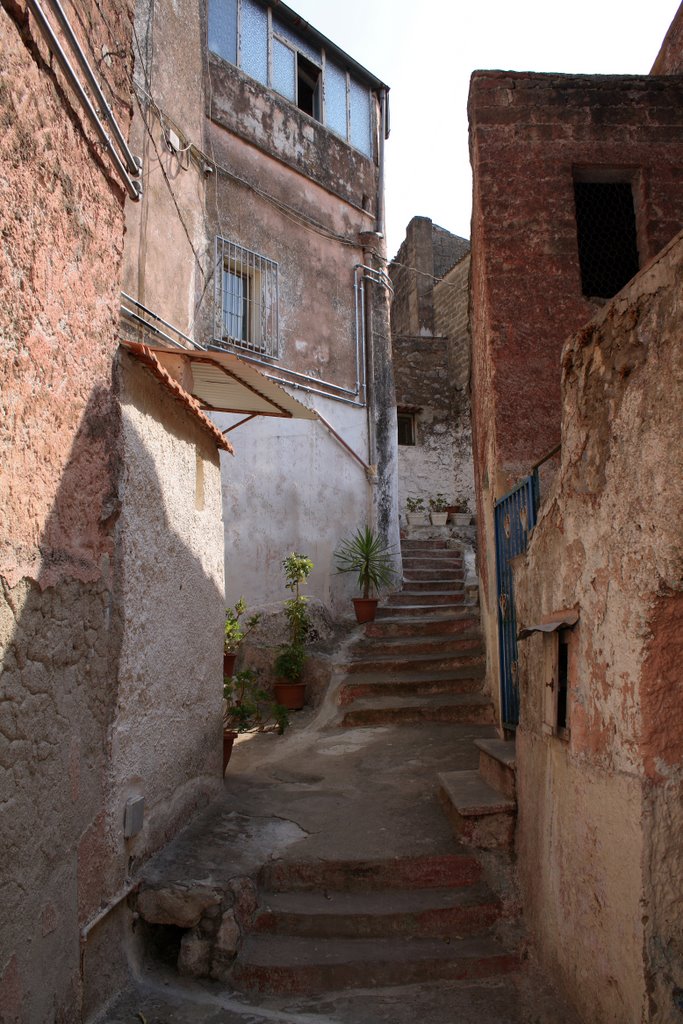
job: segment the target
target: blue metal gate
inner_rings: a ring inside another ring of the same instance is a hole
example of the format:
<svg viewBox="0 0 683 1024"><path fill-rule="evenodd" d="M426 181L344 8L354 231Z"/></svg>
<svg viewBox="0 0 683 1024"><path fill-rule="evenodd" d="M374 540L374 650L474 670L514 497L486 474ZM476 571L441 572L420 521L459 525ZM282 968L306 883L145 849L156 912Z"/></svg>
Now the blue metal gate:
<svg viewBox="0 0 683 1024"><path fill-rule="evenodd" d="M501 686L502 718L504 727L514 729L519 721L519 697L517 632L511 560L526 550L530 533L535 525L538 506L538 473L534 472L498 501L494 505L495 525L499 650Z"/></svg>

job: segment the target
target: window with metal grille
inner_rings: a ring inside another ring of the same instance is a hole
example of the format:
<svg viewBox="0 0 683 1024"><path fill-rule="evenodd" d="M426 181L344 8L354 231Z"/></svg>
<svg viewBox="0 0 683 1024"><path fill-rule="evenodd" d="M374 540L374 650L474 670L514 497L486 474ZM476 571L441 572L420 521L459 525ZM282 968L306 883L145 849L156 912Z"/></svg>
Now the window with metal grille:
<svg viewBox="0 0 683 1024"><path fill-rule="evenodd" d="M583 294L590 297L612 298L638 272L639 262L632 185L627 181L593 181L575 180L574 188L579 256Z"/></svg>
<svg viewBox="0 0 683 1024"><path fill-rule="evenodd" d="M216 243L216 309L214 342L222 347L237 347L273 357L278 357L278 264L229 240L218 237Z"/></svg>

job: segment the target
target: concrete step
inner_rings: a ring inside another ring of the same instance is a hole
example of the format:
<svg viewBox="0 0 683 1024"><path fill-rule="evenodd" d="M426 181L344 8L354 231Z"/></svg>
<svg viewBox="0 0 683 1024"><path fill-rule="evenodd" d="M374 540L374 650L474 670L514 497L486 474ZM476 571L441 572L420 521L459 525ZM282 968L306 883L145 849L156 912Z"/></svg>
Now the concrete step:
<svg viewBox="0 0 683 1024"><path fill-rule="evenodd" d="M383 656L374 657L366 656L354 660L346 665L346 674L353 675L360 673L380 673L437 672L455 670L471 666L484 664L484 654L480 638L476 638L471 642L471 646L465 649L438 651L433 654L425 653L412 655L400 654L394 658Z"/></svg>
<svg viewBox="0 0 683 1024"><path fill-rule="evenodd" d="M458 578L438 578L422 579L410 577L406 574L403 579L403 583L402 590L413 592L428 591L432 592L445 591L451 592L455 590L462 591L464 584L464 579L461 574Z"/></svg>
<svg viewBox="0 0 683 1024"><path fill-rule="evenodd" d="M422 554L413 555L409 554L402 557L402 561L404 569L419 570L433 570L437 575L444 570L448 570L463 571L463 561L462 557L452 555L447 552L443 552L440 556L432 557L426 557Z"/></svg>
<svg viewBox="0 0 683 1024"><path fill-rule="evenodd" d="M437 855L350 860L290 860L285 858L268 862L259 872L259 888L265 891L282 892L316 890L366 892L372 890L402 890L454 888L475 885L480 881L482 868L479 860L468 851Z"/></svg>
<svg viewBox="0 0 683 1024"><path fill-rule="evenodd" d="M386 939L327 939L284 936L252 935L245 941L233 971L232 984L243 991L284 994L310 994L352 988L403 985L441 979L453 980L490 977L519 969L519 958L486 936L454 940L417 938L407 941L405 937Z"/></svg>
<svg viewBox="0 0 683 1024"><path fill-rule="evenodd" d="M516 815L516 803L493 788L484 781L478 771L456 771L439 774L440 789L439 795L457 839L466 845L486 849L511 848L513 844Z"/></svg>
<svg viewBox="0 0 683 1024"><path fill-rule="evenodd" d="M377 608L376 620L388 618L395 620L406 618L418 617L428 621L433 621L434 617L443 618L445 614L454 617L458 615L470 615L475 607L478 613L478 607L470 603L466 604L460 601L451 604L433 603L429 600L422 602L413 601L400 604L386 604ZM416 595L412 595L414 600Z"/></svg>
<svg viewBox="0 0 683 1024"><path fill-rule="evenodd" d="M475 739L475 745L479 750L479 774L492 788L512 800L516 800L516 772L515 749L514 741L508 741L497 739Z"/></svg>
<svg viewBox="0 0 683 1024"><path fill-rule="evenodd" d="M482 648L482 638L478 629L440 635L405 635L405 624L400 635L385 637L370 637L366 635L355 644L351 652L353 656L359 658L388 656L395 657L425 653L432 654L448 653L455 654Z"/></svg>
<svg viewBox="0 0 683 1024"><path fill-rule="evenodd" d="M443 678L436 678L432 675L426 675L421 679L415 678L407 680L391 679L378 681L358 682L345 682L339 688L337 699L339 706L346 707L359 700L381 698L387 702L394 697L412 697L415 703L419 703L419 698L437 695L470 694L480 692L482 675L475 677L468 675L456 678L453 673L443 673Z"/></svg>
<svg viewBox="0 0 683 1024"><path fill-rule="evenodd" d="M432 568L426 568L422 569L414 568L407 568L404 564L404 583L421 582L441 582L452 581L455 588L464 581L464 571L460 568L444 568L436 571Z"/></svg>
<svg viewBox="0 0 683 1024"><path fill-rule="evenodd" d="M441 605L456 606L465 602L465 598L463 590L434 591L433 589L422 591L405 588L400 592L390 596L386 605L393 608L407 605L411 606L418 605L428 606Z"/></svg>
<svg viewBox="0 0 683 1024"><path fill-rule="evenodd" d="M470 631L479 630L480 622L479 616L473 616L467 609L459 608L457 612L452 612L446 615L434 615L426 616L421 620L401 618L383 618L368 624L365 628L365 636L375 638L402 638L428 636L438 637L465 634Z"/></svg>
<svg viewBox="0 0 683 1024"><path fill-rule="evenodd" d="M379 938L401 935L416 937L444 937L469 935L485 931L499 918L501 910L499 902L484 885L454 889L390 890L364 893L326 890L317 892L261 893L252 931L301 936Z"/></svg>
<svg viewBox="0 0 683 1024"><path fill-rule="evenodd" d="M444 539L410 539L406 538L401 540L401 553L411 553L417 551L439 551L446 550L450 554L460 552L459 548L450 547L448 542Z"/></svg>
<svg viewBox="0 0 683 1024"><path fill-rule="evenodd" d="M340 723L342 727L370 727L388 725L420 724L425 722L451 724L494 724L493 708L489 698L476 694L438 694L431 696L426 695L419 698L405 696L366 698L354 702L352 708L345 712Z"/></svg>

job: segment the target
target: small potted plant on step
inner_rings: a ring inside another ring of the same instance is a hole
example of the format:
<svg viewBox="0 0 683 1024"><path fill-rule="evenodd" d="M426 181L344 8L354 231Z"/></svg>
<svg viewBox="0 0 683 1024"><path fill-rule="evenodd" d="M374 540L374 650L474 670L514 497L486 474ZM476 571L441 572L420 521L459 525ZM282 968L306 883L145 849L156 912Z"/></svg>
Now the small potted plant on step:
<svg viewBox="0 0 683 1024"><path fill-rule="evenodd" d="M343 541L335 552L338 573L355 573L362 597L352 598L357 621L361 623L373 621L376 613L378 598L369 596L372 589L377 595L381 589L391 585L394 580L393 553L370 526L358 530L353 537Z"/></svg>
<svg viewBox="0 0 683 1024"><path fill-rule="evenodd" d="M425 513L424 499L421 497L416 498L408 497L406 500L406 518L409 525L423 525L425 522Z"/></svg>
<svg viewBox="0 0 683 1024"><path fill-rule="evenodd" d="M432 525L437 526L446 526L448 518L448 503L444 494L438 493L436 496L429 499L430 517Z"/></svg>
<svg viewBox="0 0 683 1024"><path fill-rule="evenodd" d="M272 699L270 695L259 686L256 674L252 669L245 669L232 676L224 675L223 698L223 773L225 771L231 755L235 738L240 733L251 731L262 732L272 730L282 734L289 723L287 710Z"/></svg>
<svg viewBox="0 0 683 1024"><path fill-rule="evenodd" d="M224 637L224 645L223 668L224 675L231 677L234 673L237 654L239 647L248 634L260 623L261 615L257 613L240 622L248 609L244 598L240 597L234 608L226 608L226 613Z"/></svg>
<svg viewBox="0 0 683 1024"><path fill-rule="evenodd" d="M285 577L286 587L295 595L285 602L285 614L289 629L289 642L281 647L275 662L275 671L279 679L274 686L276 700L289 710L299 710L305 704L305 684L301 680L306 657L305 643L310 624L307 612L307 598L300 594L300 586L305 583L313 568L313 562L305 555L294 552L282 561Z"/></svg>
<svg viewBox="0 0 683 1024"><path fill-rule="evenodd" d="M471 513L467 499L460 499L451 506L449 506L450 519L453 524L457 526L466 526L470 524L471 518Z"/></svg>

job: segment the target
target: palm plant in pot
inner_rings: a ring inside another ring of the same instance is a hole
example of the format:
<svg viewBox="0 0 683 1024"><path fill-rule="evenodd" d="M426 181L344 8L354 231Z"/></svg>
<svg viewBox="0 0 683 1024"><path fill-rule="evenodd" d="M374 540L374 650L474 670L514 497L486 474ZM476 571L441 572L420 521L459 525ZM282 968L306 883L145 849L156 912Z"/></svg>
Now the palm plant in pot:
<svg viewBox="0 0 683 1024"><path fill-rule="evenodd" d="M285 577L285 586L295 595L285 602L285 614L289 630L289 641L281 647L275 661L275 671L278 678L274 686L276 700L289 710L299 710L305 703L305 684L301 680L306 657L305 642L310 626L310 622L307 610L307 598L300 594L300 587L305 583L313 568L313 563L308 556L294 552L282 561Z"/></svg>
<svg viewBox="0 0 683 1024"><path fill-rule="evenodd" d="M377 596L371 597L371 590L377 595L379 591L393 583L396 576L393 564L394 555L383 540L369 525L357 530L354 536L341 542L334 555L338 573L355 573L362 597L352 598L357 621L361 623L374 621L378 600Z"/></svg>
<svg viewBox="0 0 683 1024"><path fill-rule="evenodd" d="M224 634L224 644L223 667L224 674L231 678L234 672L237 654L239 647L248 634L257 626L261 619L261 615L256 613L241 621L247 610L247 606L243 596L241 596L234 607L226 609L226 614Z"/></svg>

